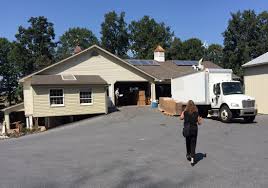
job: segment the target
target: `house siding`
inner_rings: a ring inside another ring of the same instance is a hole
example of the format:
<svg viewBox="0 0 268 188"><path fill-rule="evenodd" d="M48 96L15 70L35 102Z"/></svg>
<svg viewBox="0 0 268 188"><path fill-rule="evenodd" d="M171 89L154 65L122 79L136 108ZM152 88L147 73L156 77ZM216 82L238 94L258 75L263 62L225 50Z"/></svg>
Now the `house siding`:
<svg viewBox="0 0 268 188"><path fill-rule="evenodd" d="M148 81L136 70L135 70L121 62L115 60L111 60L103 54L104 55L98 54L100 55L93 56L89 53L83 55L75 57L76 58L71 59L64 63L47 70L39 74L62 74L85 75L98 75L102 77L107 83L112 84L116 82L117 81Z"/></svg>
<svg viewBox="0 0 268 188"><path fill-rule="evenodd" d="M60 116L73 115L92 114L107 113L106 96L106 91L104 86L92 86L88 85L78 86L57 86L33 86L33 105L34 103L33 112L33 117L39 117ZM49 90L54 88L62 88L64 91L64 106L54 107L50 107L49 94ZM88 88L92 89L92 93L93 103L92 105L80 105L80 97L79 93L80 89L86 89Z"/></svg>
<svg viewBox="0 0 268 188"><path fill-rule="evenodd" d="M266 114L268 114L268 102L267 98L268 88L268 65L262 65L264 66L249 67L245 69L245 74L244 78L245 86L245 94L254 97L256 100L257 108L259 113Z"/></svg>
<svg viewBox="0 0 268 188"><path fill-rule="evenodd" d="M24 100L25 116L29 116L33 114L33 90L31 86L31 80L30 79L26 80L23 84L23 90Z"/></svg>
<svg viewBox="0 0 268 188"><path fill-rule="evenodd" d="M113 58L99 50L98 50L80 55L68 60L65 62L45 71L40 73L45 75L56 74L62 74L85 75L98 75L102 77L109 85L109 91L108 106L110 107L114 106L114 84L117 82L136 82L153 81L153 79L145 75L139 71L132 67L114 58ZM93 54L97 52L94 56Z"/></svg>

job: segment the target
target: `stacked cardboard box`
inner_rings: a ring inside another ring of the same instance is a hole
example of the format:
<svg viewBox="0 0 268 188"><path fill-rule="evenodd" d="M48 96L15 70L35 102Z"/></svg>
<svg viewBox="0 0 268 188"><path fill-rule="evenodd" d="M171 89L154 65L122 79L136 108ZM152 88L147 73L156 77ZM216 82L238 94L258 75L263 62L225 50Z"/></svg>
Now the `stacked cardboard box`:
<svg viewBox="0 0 268 188"><path fill-rule="evenodd" d="M140 106L145 106L146 104L145 91L139 91L138 96L137 105Z"/></svg>
<svg viewBox="0 0 268 188"><path fill-rule="evenodd" d="M149 97L147 97L145 103L146 101L146 105L151 105L151 98Z"/></svg>
<svg viewBox="0 0 268 188"><path fill-rule="evenodd" d="M184 109L185 105L182 103L174 100L174 99L166 97L160 97L159 100L159 110L171 115L180 115L181 113Z"/></svg>

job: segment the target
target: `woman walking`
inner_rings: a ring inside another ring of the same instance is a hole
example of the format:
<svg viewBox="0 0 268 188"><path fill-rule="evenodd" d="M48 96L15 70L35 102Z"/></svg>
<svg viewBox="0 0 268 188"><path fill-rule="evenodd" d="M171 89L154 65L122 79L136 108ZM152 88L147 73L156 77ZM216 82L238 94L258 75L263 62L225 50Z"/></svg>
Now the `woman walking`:
<svg viewBox="0 0 268 188"><path fill-rule="evenodd" d="M187 160L191 161L191 165L194 166L195 162L195 152L197 139L198 131L198 125L201 125L202 118L199 115L198 110L196 106L192 100L189 100L185 109L182 113L180 117L181 120L184 120L183 136L185 137L186 141L186 156Z"/></svg>

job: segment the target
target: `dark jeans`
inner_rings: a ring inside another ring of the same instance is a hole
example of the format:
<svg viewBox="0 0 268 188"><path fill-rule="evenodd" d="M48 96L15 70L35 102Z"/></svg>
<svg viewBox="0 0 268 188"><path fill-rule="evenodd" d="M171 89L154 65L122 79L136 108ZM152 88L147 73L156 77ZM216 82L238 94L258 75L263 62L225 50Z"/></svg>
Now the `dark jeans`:
<svg viewBox="0 0 268 188"><path fill-rule="evenodd" d="M115 106L118 107L119 107L119 102L118 97L115 97Z"/></svg>
<svg viewBox="0 0 268 188"><path fill-rule="evenodd" d="M195 152L197 139L197 135L193 135L195 136L190 136L186 137L186 147L187 155L190 155L193 159L195 156Z"/></svg>

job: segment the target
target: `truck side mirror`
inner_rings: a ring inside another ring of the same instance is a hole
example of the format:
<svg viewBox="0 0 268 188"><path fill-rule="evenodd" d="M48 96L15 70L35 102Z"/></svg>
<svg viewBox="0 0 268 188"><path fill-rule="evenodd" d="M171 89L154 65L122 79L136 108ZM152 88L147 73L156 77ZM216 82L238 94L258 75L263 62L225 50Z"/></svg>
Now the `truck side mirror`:
<svg viewBox="0 0 268 188"><path fill-rule="evenodd" d="M214 84L213 87L213 93L216 95L220 95L220 89L219 84Z"/></svg>
<svg viewBox="0 0 268 188"><path fill-rule="evenodd" d="M217 94L217 88L215 83L213 86L213 92L216 96Z"/></svg>
<svg viewBox="0 0 268 188"><path fill-rule="evenodd" d="M216 91L217 95L220 95L221 91L220 93L220 86L221 85L217 84Z"/></svg>

